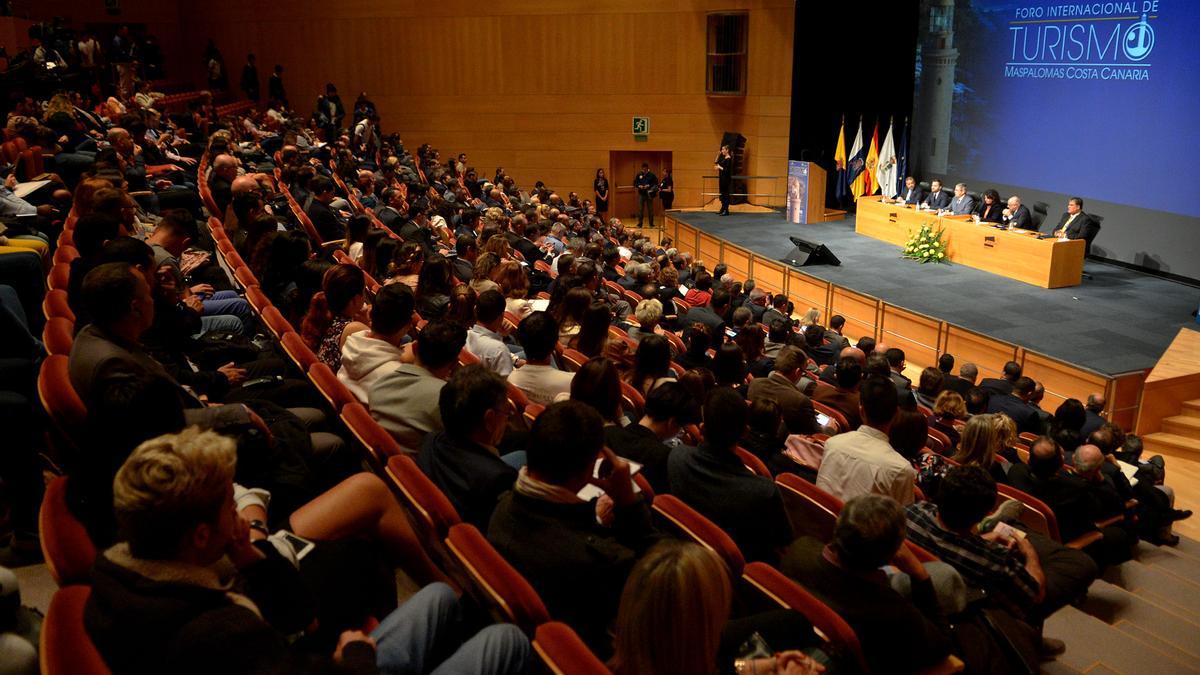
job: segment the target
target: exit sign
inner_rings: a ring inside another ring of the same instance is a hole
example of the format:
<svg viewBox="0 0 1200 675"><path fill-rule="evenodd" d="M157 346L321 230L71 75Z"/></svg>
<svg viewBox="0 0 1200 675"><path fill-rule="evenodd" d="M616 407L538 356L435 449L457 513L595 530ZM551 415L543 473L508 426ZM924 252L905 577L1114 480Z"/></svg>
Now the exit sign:
<svg viewBox="0 0 1200 675"><path fill-rule="evenodd" d="M649 119L648 117L640 117L636 116L632 118L632 133L636 136L643 136L648 135L650 126Z"/></svg>

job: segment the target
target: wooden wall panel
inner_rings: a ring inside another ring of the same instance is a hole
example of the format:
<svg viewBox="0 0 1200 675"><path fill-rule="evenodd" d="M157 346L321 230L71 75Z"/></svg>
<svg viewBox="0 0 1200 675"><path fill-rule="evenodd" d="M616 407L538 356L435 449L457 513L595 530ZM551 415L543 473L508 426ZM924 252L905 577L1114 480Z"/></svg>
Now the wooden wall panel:
<svg viewBox="0 0 1200 675"><path fill-rule="evenodd" d="M876 337L878 300L835 285L832 292L832 299L829 312L839 314L846 318L846 325L843 332L855 342L860 338L866 336Z"/></svg>
<svg viewBox="0 0 1200 675"><path fill-rule="evenodd" d="M749 270L750 270L752 253L746 250L731 244L725 243L723 250L723 261L727 266L730 274L732 274L736 280L743 281L751 277Z"/></svg>
<svg viewBox="0 0 1200 675"><path fill-rule="evenodd" d="M754 175L785 175L789 132L794 3L787 0L743 0L735 4L750 16L747 93L743 98L705 96L706 13L731 9L718 0L664 0L652 3L618 0L601 3L567 0L551 3L516 0L486 4L463 0L445 0L436 4L388 0L350 0L330 4L313 0L280 0L266 4L211 0L202 11L188 6L185 52L198 55L211 35L235 73L247 51L255 51L264 80L275 62L285 65L285 81L294 109L308 111L326 82L334 82L348 106L360 91L367 91L379 107L385 130L397 130L410 148L429 141L446 157L464 151L482 176L502 165L524 187L542 179L559 192L575 191L590 198L595 168L608 168L609 150L671 150L679 207L700 206L703 175L708 175L723 131L738 131L747 136L747 172ZM647 141L635 141L630 132L631 116L649 115L651 127ZM751 191L783 190L782 183L757 181ZM203 77L196 58L195 80Z"/></svg>
<svg viewBox="0 0 1200 675"><path fill-rule="evenodd" d="M697 229L680 222L677 224L676 237L676 248L681 252L691 254L694 258L698 255L697 242Z"/></svg>
<svg viewBox="0 0 1200 675"><path fill-rule="evenodd" d="M808 275L789 267L787 272L788 280L788 298L796 305L798 313L801 307L814 307L820 310L823 323L828 324L828 296L830 284L826 281Z"/></svg>
<svg viewBox="0 0 1200 675"><path fill-rule="evenodd" d="M1043 408L1053 412L1065 399L1074 398L1086 403L1088 395L1092 393L1104 394L1108 383L1108 377L1035 353L1026 352L1024 356L1023 369L1024 374L1043 384L1046 391Z"/></svg>
<svg viewBox="0 0 1200 675"><path fill-rule="evenodd" d="M785 267L778 262L755 256L751 271L758 287L772 294L782 293L785 289L786 275Z"/></svg>
<svg viewBox="0 0 1200 675"><path fill-rule="evenodd" d="M1123 374L1118 376L1111 382L1108 395L1108 403L1109 419L1123 428L1131 431L1136 423L1138 407L1140 403L1143 385L1149 370Z"/></svg>
<svg viewBox="0 0 1200 675"><path fill-rule="evenodd" d="M711 274L714 268L722 259L721 250L721 240L704 232L699 232L699 253L697 260L704 262L707 270ZM714 279L714 286L719 285L719 280Z"/></svg>
<svg viewBox="0 0 1200 675"><path fill-rule="evenodd" d="M957 366L969 362L974 363L979 368L979 379L990 377L1000 377L1004 363L1015 359L1017 347L951 324L947 324L945 351L955 355Z"/></svg>
<svg viewBox="0 0 1200 675"><path fill-rule="evenodd" d="M938 347L942 324L939 320L930 318L902 308L884 303L882 308L881 339L889 347L895 347L904 350L907 363L922 368L937 365Z"/></svg>

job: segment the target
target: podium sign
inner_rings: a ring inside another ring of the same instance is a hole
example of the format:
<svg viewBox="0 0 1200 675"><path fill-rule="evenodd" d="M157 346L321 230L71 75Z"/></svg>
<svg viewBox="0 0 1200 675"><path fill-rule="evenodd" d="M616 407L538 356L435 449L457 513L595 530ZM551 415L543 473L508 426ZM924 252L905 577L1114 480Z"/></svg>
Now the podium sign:
<svg viewBox="0 0 1200 675"><path fill-rule="evenodd" d="M811 162L791 160L788 163L787 188L787 218L790 223L799 224L806 224L810 222L811 212L809 204ZM823 214L815 214L819 216L812 222L820 221Z"/></svg>

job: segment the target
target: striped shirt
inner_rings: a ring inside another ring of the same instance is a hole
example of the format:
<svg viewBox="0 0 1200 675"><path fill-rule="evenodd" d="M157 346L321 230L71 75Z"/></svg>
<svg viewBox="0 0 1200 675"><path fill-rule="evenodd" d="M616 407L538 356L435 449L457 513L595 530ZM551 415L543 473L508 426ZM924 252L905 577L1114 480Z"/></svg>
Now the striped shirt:
<svg viewBox="0 0 1200 675"><path fill-rule="evenodd" d="M912 504L906 508L908 524L908 538L956 569L969 586L983 591L1006 608L1023 615L1034 606L1039 587L1037 582L1027 571L1020 555L1000 544L989 542L976 535L962 535L949 530L939 521L937 508L933 503L926 501Z"/></svg>

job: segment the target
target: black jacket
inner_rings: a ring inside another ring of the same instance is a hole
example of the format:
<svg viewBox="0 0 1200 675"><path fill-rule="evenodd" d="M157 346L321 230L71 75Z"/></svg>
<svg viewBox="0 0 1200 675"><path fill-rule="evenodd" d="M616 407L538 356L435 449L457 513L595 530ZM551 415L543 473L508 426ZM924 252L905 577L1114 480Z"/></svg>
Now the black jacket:
<svg viewBox="0 0 1200 675"><path fill-rule="evenodd" d="M345 226L338 215L329 205L314 199L308 207L306 213L317 231L325 242L345 238L346 234Z"/></svg>
<svg viewBox="0 0 1200 675"><path fill-rule="evenodd" d="M1031 230L1036 229L1033 223L1031 215L1028 208L1022 204L1018 208L1014 214L1004 219L1004 223L1018 228Z"/></svg>
<svg viewBox="0 0 1200 675"><path fill-rule="evenodd" d="M486 529L500 495L512 488L517 476L517 471L500 459L498 455L474 443L455 440L444 432L427 435L416 459L418 466L446 495L465 522L469 522L482 530Z"/></svg>
<svg viewBox="0 0 1200 675"><path fill-rule="evenodd" d="M670 493L670 486L667 474L667 464L673 448L665 444L648 428L635 422L625 427L611 425L605 427L605 438L607 446L619 456L643 464L640 473L644 476L656 493Z"/></svg>
<svg viewBox="0 0 1200 675"><path fill-rule="evenodd" d="M1015 422L1018 432L1040 433L1042 431L1040 419L1035 408L1013 394L994 394L989 398L987 412L992 413L1004 413Z"/></svg>
<svg viewBox="0 0 1200 675"><path fill-rule="evenodd" d="M615 618L624 584L635 563L660 537L651 524L649 507L640 500L629 506L615 509L614 527L608 528L597 523L594 503L558 504L510 491L501 497L488 527L487 538L509 563L529 581L544 602L551 616L570 625L593 651L605 659L613 646L607 630Z"/></svg>
<svg viewBox="0 0 1200 675"><path fill-rule="evenodd" d="M936 193L930 192L922 202L932 209L944 209L949 208L952 198L952 194L943 188Z"/></svg>

